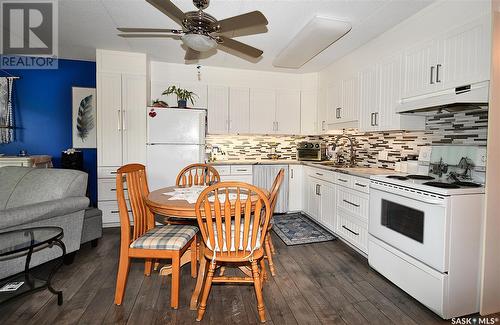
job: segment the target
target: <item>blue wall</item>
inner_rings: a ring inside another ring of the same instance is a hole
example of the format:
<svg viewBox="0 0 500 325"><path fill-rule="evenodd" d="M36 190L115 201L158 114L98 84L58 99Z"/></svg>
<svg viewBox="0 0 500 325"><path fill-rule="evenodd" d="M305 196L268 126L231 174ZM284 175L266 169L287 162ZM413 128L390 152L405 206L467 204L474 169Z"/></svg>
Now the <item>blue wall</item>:
<svg viewBox="0 0 500 325"><path fill-rule="evenodd" d="M58 65L58 69L48 70L7 70L11 74L22 78L15 81L13 99L16 128L16 135L15 142L8 144L0 144L0 153L15 155L22 149L26 149L29 154L47 154L52 156L55 168L60 166L61 152L72 147L72 86L96 88L96 64L92 62L60 59ZM97 203L97 155L95 149L83 149L85 170L89 173L89 189L92 203ZM5 72L0 71L0 76L6 76Z"/></svg>

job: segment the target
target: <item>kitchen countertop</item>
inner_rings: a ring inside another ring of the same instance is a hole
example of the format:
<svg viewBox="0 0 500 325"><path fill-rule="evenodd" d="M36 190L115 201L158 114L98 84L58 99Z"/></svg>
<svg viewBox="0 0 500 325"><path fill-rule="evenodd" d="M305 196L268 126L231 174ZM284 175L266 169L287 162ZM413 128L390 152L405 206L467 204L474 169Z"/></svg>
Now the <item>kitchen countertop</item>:
<svg viewBox="0 0 500 325"><path fill-rule="evenodd" d="M216 166L231 165L301 165L318 168L335 172L343 173L361 177L368 178L373 175L382 175L395 174L396 172L390 169L380 168L359 167L343 168L328 166L324 166L317 162L306 161L288 160L249 160L245 161L239 160L221 160L209 163Z"/></svg>

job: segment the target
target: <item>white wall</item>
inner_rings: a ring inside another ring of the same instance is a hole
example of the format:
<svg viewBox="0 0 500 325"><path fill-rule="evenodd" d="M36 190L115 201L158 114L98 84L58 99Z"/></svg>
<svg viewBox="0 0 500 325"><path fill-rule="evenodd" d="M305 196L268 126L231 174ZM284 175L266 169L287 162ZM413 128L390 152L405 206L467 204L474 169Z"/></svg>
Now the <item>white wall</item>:
<svg viewBox="0 0 500 325"><path fill-rule="evenodd" d="M151 72L151 99L161 98L161 92L173 83L190 84L202 86L209 85L217 85L254 88L293 89L315 89L317 86L317 73L299 74L273 72L263 71L202 66L199 70L196 65L177 64L154 61L152 61L150 66ZM200 75L197 74L200 70Z"/></svg>
<svg viewBox="0 0 500 325"><path fill-rule="evenodd" d="M483 243L483 252L481 285L482 285L481 295L480 314L485 315L500 312L500 240L498 239L500 228L500 170L498 167L500 163L500 124L500 0L495 0L492 2L493 8L493 25L492 62L490 92L489 115L489 128L487 150L486 200L486 217L483 229L484 242Z"/></svg>

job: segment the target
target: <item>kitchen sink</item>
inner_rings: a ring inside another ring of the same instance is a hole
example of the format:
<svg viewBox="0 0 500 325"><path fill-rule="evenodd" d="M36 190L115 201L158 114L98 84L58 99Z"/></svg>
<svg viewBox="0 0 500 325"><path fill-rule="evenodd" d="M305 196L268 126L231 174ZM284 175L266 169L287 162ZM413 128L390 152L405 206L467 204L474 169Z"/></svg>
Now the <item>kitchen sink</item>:
<svg viewBox="0 0 500 325"><path fill-rule="evenodd" d="M357 166L353 166L344 164L340 164L336 162L332 161L326 161L317 163L315 163L324 166L332 167L337 168L352 168Z"/></svg>

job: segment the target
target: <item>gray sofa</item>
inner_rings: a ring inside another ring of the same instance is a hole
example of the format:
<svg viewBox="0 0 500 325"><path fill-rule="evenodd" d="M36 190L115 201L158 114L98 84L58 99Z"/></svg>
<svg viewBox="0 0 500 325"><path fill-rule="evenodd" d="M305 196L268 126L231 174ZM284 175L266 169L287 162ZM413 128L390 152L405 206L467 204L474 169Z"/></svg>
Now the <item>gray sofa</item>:
<svg viewBox="0 0 500 325"><path fill-rule="evenodd" d="M80 246L85 208L89 206L89 199L85 195L87 183L87 174L76 170L58 169L42 169L10 166L0 168L0 232L24 228L48 226L57 226L62 228L64 232L63 241L66 247L67 253L75 252ZM25 256L13 259L0 261L0 279L24 271ZM61 251L58 246L34 252L30 265L35 266L61 256Z"/></svg>

